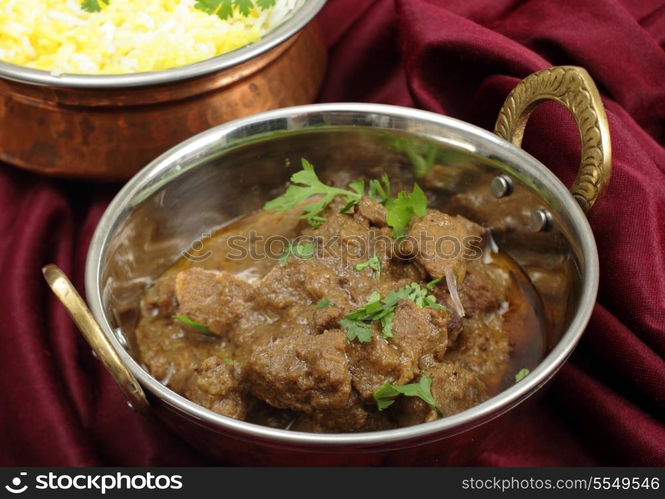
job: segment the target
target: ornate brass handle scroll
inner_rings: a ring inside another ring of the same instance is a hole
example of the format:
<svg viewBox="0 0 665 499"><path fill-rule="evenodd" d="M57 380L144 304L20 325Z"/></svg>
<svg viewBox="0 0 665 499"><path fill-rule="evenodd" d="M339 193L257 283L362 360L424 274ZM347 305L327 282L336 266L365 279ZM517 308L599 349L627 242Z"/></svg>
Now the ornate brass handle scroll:
<svg viewBox="0 0 665 499"><path fill-rule="evenodd" d="M585 69L573 66L559 66L537 72L527 77L512 90L501 109L495 125L495 133L519 147L522 141L525 127L530 114L539 102L552 100L564 105L573 114L579 130L582 147L582 157L577 177L571 189L572 194L584 211L588 212L603 193L611 177L611 146L607 118L597 88Z"/></svg>
<svg viewBox="0 0 665 499"><path fill-rule="evenodd" d="M85 303L72 284L61 269L54 265L47 265L42 270L45 278L54 293L62 303L94 351L97 358L101 360L113 377L128 400L132 408L139 412L145 412L149 405L142 388L136 379L122 362L114 348L95 319Z"/></svg>

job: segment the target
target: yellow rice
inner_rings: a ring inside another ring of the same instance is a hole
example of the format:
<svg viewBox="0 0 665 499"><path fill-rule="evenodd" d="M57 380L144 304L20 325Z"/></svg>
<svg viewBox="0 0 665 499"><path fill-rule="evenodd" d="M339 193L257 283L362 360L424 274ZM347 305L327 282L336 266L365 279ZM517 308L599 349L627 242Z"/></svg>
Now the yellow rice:
<svg viewBox="0 0 665 499"><path fill-rule="evenodd" d="M18 65L49 71L55 74L71 73L88 74L118 74L159 70L181 66L214 57L256 41L277 24L294 8L299 0L278 0L276 6L265 11L254 10L246 17L235 12L232 18L224 20L196 9L194 5L197 0L113 0L99 12L89 13L80 9L80 0L0 0L0 59Z"/></svg>

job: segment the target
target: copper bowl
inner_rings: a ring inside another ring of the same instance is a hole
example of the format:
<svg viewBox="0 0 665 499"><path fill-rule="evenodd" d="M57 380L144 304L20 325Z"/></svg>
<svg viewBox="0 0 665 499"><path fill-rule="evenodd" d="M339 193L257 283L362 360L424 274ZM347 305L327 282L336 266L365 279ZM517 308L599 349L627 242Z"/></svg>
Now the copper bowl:
<svg viewBox="0 0 665 499"><path fill-rule="evenodd" d="M105 181L126 180L152 159L174 145L212 126L261 111L313 102L322 83L327 59L326 46L314 18L326 0L304 0L290 18L259 41L229 53L194 64L162 71L119 75L71 75L55 76L50 73L0 62L0 160L22 168L53 176Z"/></svg>
<svg viewBox="0 0 665 499"><path fill-rule="evenodd" d="M585 214L601 195L610 177L610 144L606 117L597 91L587 72L580 68L561 66L535 73L518 85L509 96L497 120L495 134L455 119L413 109L373 104L321 104L270 111L213 128L177 146L148 165L123 188L102 216L88 251L85 280L90 312L62 272L52 265L43 269L47 280L136 410L153 412L193 444L226 462L277 465L466 464L533 394L539 393L572 353L592 313L598 288L599 266L595 241ZM412 168L413 154L422 149L437 159L437 176L426 187L442 210L461 214L492 229L494 240L524 269L541 298L547 333L545 358L525 379L483 403L455 415L419 425L391 430L348 434L316 434L277 429L235 420L204 408L170 390L142 367L133 337L140 297L146 287L206 233L256 209L280 192L302 156L315 163L320 176L343 168L353 177L367 173L368 167ZM530 111L541 100L557 100L573 112L582 136L582 158L579 175L570 192L543 164L518 147ZM412 149L405 153L404 142Z"/></svg>

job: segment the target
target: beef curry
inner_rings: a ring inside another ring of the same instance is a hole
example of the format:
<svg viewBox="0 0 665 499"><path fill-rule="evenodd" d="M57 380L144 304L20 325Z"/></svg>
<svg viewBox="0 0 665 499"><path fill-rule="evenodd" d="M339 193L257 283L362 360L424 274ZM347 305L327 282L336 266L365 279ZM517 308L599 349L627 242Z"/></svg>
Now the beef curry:
<svg viewBox="0 0 665 499"><path fill-rule="evenodd" d="M200 243L195 256L188 252L144 292L136 338L141 361L150 373L168 387L203 407L233 418L284 429L314 432L354 432L379 430L414 425L454 414L481 403L517 381L539 362L543 354L543 333L537 297L520 267L493 244L490 231L465 218L427 208L427 196L408 178L347 182L343 175L331 179L333 186L320 182L312 166L303 160L303 170L294 175L287 191L260 211L236 220Z"/></svg>

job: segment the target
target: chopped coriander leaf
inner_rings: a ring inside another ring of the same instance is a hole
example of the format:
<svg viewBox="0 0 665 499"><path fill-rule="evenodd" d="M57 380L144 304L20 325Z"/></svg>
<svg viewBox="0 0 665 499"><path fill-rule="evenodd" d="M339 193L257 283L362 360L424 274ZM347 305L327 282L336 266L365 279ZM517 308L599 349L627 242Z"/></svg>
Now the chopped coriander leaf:
<svg viewBox="0 0 665 499"><path fill-rule="evenodd" d="M256 0L256 6L260 9L267 9L276 5L276 0Z"/></svg>
<svg viewBox="0 0 665 499"><path fill-rule="evenodd" d="M251 0L234 0L234 4L237 8L241 15L245 16L249 15L253 7L253 1Z"/></svg>
<svg viewBox="0 0 665 499"><path fill-rule="evenodd" d="M433 290L436 286L442 279L443 278L439 277L429 282L426 286L429 291Z"/></svg>
<svg viewBox="0 0 665 499"><path fill-rule="evenodd" d="M364 180L361 179L351 183L349 186L351 189L361 196L364 195L365 189L365 184Z"/></svg>
<svg viewBox="0 0 665 499"><path fill-rule="evenodd" d="M313 165L303 158L302 163L302 170L292 175L290 179L291 183L284 194L266 203L263 209L277 211L285 211L296 207L302 203L304 213L301 218L307 220L312 226L316 227L326 220L321 214L333 200L336 196L342 196L345 203L340 212L345 213L354 206L358 204L365 191L365 183L362 179L351 183L348 190L326 185L316 175ZM369 196L386 207L388 225L393 228L392 236L396 238L404 236L407 232L408 226L413 216L425 216L427 207L427 199L421 188L415 183L411 193L403 191L399 192L396 198L392 197L389 177L384 174L380 180L369 180ZM312 198L316 198L307 204L303 204Z"/></svg>
<svg viewBox="0 0 665 499"><path fill-rule="evenodd" d="M424 158L422 154L407 154L412 162L414 169L415 176L420 179L430 173L434 164L439 149L433 144L428 144L426 148Z"/></svg>
<svg viewBox="0 0 665 499"><path fill-rule="evenodd" d="M265 204L264 209L275 211L286 211L299 205L313 197L320 196L314 201L303 206L304 214L300 217L306 220L315 227L326 220L320 215L337 195L342 196L346 203L346 211L359 202L363 194L355 190L347 190L329 186L320 181L314 170L313 165L303 158L302 163L302 169L291 176L291 184L285 193Z"/></svg>
<svg viewBox="0 0 665 499"><path fill-rule="evenodd" d="M216 15L222 19L227 19L233 15L234 8L236 8L241 15L246 16L250 14L252 9L255 8L263 10L274 6L277 0L197 0L194 7L212 15Z"/></svg>
<svg viewBox="0 0 665 499"><path fill-rule="evenodd" d="M230 358L224 358L223 360L225 363L230 365L234 363L234 360Z"/></svg>
<svg viewBox="0 0 665 499"><path fill-rule="evenodd" d="M107 6L110 0L82 0L80 5L82 10L93 13L94 12L100 12L103 6Z"/></svg>
<svg viewBox="0 0 665 499"><path fill-rule="evenodd" d="M380 180L373 179L369 181L369 197L378 203L385 204L387 200L392 197L392 192L389 178L387 174L383 174Z"/></svg>
<svg viewBox="0 0 665 499"><path fill-rule="evenodd" d="M424 306L431 308L433 308L439 310L446 310L448 309L444 306L436 302L436 297L432 296L433 295L429 295L425 297L424 302Z"/></svg>
<svg viewBox="0 0 665 499"><path fill-rule="evenodd" d="M438 309L446 309L436 302L436 298L428 293L427 289L414 282L406 286L389 292L382 300L378 292L373 292L365 305L347 314L343 320L339 322L340 326L347 330L347 337L351 340L359 337L358 330L362 327L369 328L369 323L376 321L380 322L382 337L387 338L393 337L392 328L396 306L400 300L410 300L420 307L428 307ZM371 341L371 333L363 336ZM353 326L353 331L348 330Z"/></svg>
<svg viewBox="0 0 665 499"><path fill-rule="evenodd" d="M289 243L278 260L279 266L285 266L292 255L300 259L309 259L314 257L316 249L314 242L301 242Z"/></svg>
<svg viewBox="0 0 665 499"><path fill-rule="evenodd" d="M386 300L396 301L395 303L401 299L407 299L413 302L420 307L427 307L439 309L444 309L446 308L436 302L436 297L428 294L428 289L421 286L417 283L413 283L402 288L387 295Z"/></svg>
<svg viewBox="0 0 665 499"><path fill-rule="evenodd" d="M196 0L195 8L211 15L215 15L224 20L232 16L235 8L242 16L248 16L253 8L264 10L272 7L276 4L276 0ZM108 5L110 0L81 0L80 6L82 10L89 12L100 12L103 6Z"/></svg>
<svg viewBox="0 0 665 499"><path fill-rule="evenodd" d="M439 154L440 150L435 144L419 142L409 139L401 138L393 142L393 147L397 150L403 152L408 158L412 164L414 173L417 179L426 176L431 170Z"/></svg>
<svg viewBox="0 0 665 499"><path fill-rule="evenodd" d="M392 326L395 314L394 309L387 313L387 314L380 318L381 330L383 337L387 339L394 336L392 332Z"/></svg>
<svg viewBox="0 0 665 499"><path fill-rule="evenodd" d="M319 300L316 304L315 309L327 308L335 305L329 300L330 299L324 297Z"/></svg>
<svg viewBox="0 0 665 499"><path fill-rule="evenodd" d="M423 373L418 382L405 385L395 385L389 381L376 390L373 396L377 404L378 409L381 411L392 405L397 397L401 395L416 397L421 399L438 411L435 400L431 393L431 386L433 379L427 376Z"/></svg>
<svg viewBox="0 0 665 499"><path fill-rule="evenodd" d="M339 325L346 330L346 334L349 341L352 341L357 338L359 342L364 343L370 342L372 338L373 332L372 328L367 324L361 321L347 318L339 321Z"/></svg>
<svg viewBox="0 0 665 499"><path fill-rule="evenodd" d="M381 411L389 407L395 402L395 398L401 394L395 387L391 382L387 382L374 392L373 397L377 404L378 409Z"/></svg>
<svg viewBox="0 0 665 499"><path fill-rule="evenodd" d="M515 377L515 381L516 383L522 381L530 372L530 370L526 368L522 368L516 373Z"/></svg>
<svg viewBox="0 0 665 499"><path fill-rule="evenodd" d="M212 15L216 15L222 19L227 19L233 15L233 0L197 0L195 4L195 8Z"/></svg>
<svg viewBox="0 0 665 499"><path fill-rule="evenodd" d="M409 223L414 215L421 217L426 214L427 204L427 199L421 188L416 184L414 184L411 194L408 194L404 191L399 192L396 198L391 198L386 201L385 205L387 212L387 222L389 226L393 228L392 235L395 239L406 235Z"/></svg>
<svg viewBox="0 0 665 499"><path fill-rule="evenodd" d="M366 305L346 315L346 317L353 320L366 320L382 309L380 301L380 295L378 292L374 292L369 297Z"/></svg>
<svg viewBox="0 0 665 499"><path fill-rule="evenodd" d="M364 195L365 188L364 185L364 180L359 180L349 184L349 187L361 197ZM344 207L340 211L340 213L345 213L358 203L360 199L351 198L353 199L348 200Z"/></svg>
<svg viewBox="0 0 665 499"><path fill-rule="evenodd" d="M192 319L185 315L176 315L175 318L183 324L195 330L200 333L208 336L212 336L212 334L208 327L205 325Z"/></svg>
<svg viewBox="0 0 665 499"><path fill-rule="evenodd" d="M379 281L381 274L381 265L382 265L381 261L377 255L375 255L365 262L358 264L354 267L356 271L361 271L365 269L365 268L369 268L373 271L375 279Z"/></svg>

